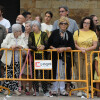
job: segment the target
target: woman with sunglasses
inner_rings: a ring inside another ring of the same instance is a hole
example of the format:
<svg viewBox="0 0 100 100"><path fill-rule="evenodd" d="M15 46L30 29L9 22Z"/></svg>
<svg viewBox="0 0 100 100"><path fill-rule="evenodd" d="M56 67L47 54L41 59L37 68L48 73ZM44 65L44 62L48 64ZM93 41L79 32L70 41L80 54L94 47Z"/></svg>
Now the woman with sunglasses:
<svg viewBox="0 0 100 100"><path fill-rule="evenodd" d="M53 72L53 79L58 79L60 74L60 79L65 79L65 61L64 56L65 58L64 52L66 52L66 65L67 65L66 67L67 79L71 79L70 71L71 69L71 56L70 51L68 54L66 51L74 49L75 45L74 44L73 37L72 35L67 29L69 25L69 21L67 17L62 16L59 20L59 25L60 29L54 30L51 35L49 39L48 40L48 45L50 49L56 49L57 51L58 52L53 52L52 56ZM67 96L68 94L65 90L65 82L61 82L55 81L57 82L53 82L53 85L51 91L52 95L57 95L58 93L58 88L60 88L60 94L64 96ZM59 63L58 61L58 57L57 53L59 53ZM68 83L68 86L70 86L70 83ZM57 70L59 69L59 71ZM59 65L59 68L58 67Z"/></svg>

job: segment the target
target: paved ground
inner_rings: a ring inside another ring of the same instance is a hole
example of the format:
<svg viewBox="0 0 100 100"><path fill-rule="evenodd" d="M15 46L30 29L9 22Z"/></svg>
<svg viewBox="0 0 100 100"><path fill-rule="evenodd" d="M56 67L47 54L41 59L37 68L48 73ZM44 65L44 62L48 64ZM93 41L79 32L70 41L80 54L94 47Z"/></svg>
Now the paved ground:
<svg viewBox="0 0 100 100"><path fill-rule="evenodd" d="M71 96L72 97L66 96L51 97L39 96L38 97L30 96L23 95L21 96L15 96L7 97L3 95L0 95L0 100L86 100L87 98L82 99L81 97ZM100 98L94 97L94 99L92 99L93 100L100 100ZM92 100L91 99L88 99L88 100Z"/></svg>

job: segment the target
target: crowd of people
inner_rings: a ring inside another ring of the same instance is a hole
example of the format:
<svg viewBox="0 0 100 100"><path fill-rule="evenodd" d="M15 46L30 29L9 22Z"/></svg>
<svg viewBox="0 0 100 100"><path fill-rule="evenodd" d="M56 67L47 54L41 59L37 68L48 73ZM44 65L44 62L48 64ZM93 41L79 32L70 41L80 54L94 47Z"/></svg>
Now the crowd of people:
<svg viewBox="0 0 100 100"><path fill-rule="evenodd" d="M16 23L11 26L10 22L7 19L3 18L3 6L0 6L0 47L3 48L8 48L14 49L14 58L11 50L7 51L7 62L6 59L6 52L4 51L0 52L0 77L14 78L13 77L13 65L14 67L14 74L15 78L19 78L20 70L20 61L19 63L20 52L17 50L20 49L28 48L33 50L36 51L35 58L36 59L42 59L42 54L41 50L50 49L56 49L56 51L52 52L52 61L53 79L58 79L58 68L60 71L60 79L65 79L65 75L67 73L67 79L71 80L71 65L72 67L71 58L71 53L65 51L74 50L81 50L80 57L80 77L82 80L86 79L85 58L85 52L87 52L87 61L89 64L90 60L90 55L91 51L96 50L100 50L99 45L100 47L100 25L98 25L99 21L96 15L84 16L84 18L80 21L80 25L79 28L76 22L76 21L70 18L69 17L69 10L67 6L60 6L59 8L59 12L60 18L54 22L52 26L51 21L53 17L53 13L50 11L46 11L45 14L44 18L44 22L42 22L42 18L39 14L33 20L31 13L26 11L16 17ZM21 92L17 89L19 89L19 82L14 80L15 81L5 81L1 84L5 87L9 88L10 90L18 95L25 94L33 94L33 96L39 96L39 81L28 82L24 81L21 82L22 87L22 91ZM42 89L45 96L53 95L57 95L58 93L58 88L60 92L60 95L64 96L68 96L68 92L70 91L70 86L71 82L51 82L52 86L51 84L45 81L41 81ZM78 53L74 53L74 65L76 68L75 75L75 79L79 79L79 68L78 57ZM94 79L99 80L98 76L100 75L98 70L97 67L100 62L100 60L98 64L98 59L97 54L94 58L95 63L94 66L95 71L94 74ZM43 78L43 71L36 70L36 79ZM22 65L25 61L25 59L27 55L27 54L23 49L22 53L21 58ZM50 72L46 70L44 72L44 78L46 79L51 78ZM90 85L90 81L91 73L90 66L88 66L88 77L89 87ZM22 78L27 78L27 68L26 66L22 74ZM77 84L78 88L86 87L86 83L78 82ZM44 57L48 59L50 59L50 52L46 52L46 55L44 52ZM32 76L34 79L34 60L32 63ZM31 74L30 65L28 65L29 77L30 78L31 78ZM77 96L81 96L84 94L82 91L78 91ZM96 85L96 89L100 89L100 85L98 82ZM26 91L26 84L29 83L29 90ZM4 90L4 94L8 94L8 90ZM31 53L31 55L34 59L34 53ZM100 92L97 92L97 96L100 96ZM66 63L66 73L65 72L65 61ZM58 52L59 54L59 63L58 60ZM66 54L66 61L64 59ZM14 65L13 62L13 58L14 60ZM6 71L7 70L7 74L6 76ZM7 69L6 69L6 65L7 65Z"/></svg>

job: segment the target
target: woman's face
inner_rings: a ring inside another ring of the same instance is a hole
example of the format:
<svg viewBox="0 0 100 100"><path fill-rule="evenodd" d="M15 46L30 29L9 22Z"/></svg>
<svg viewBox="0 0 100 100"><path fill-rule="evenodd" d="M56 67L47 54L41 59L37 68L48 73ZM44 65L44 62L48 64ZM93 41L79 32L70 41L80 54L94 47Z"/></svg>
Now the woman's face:
<svg viewBox="0 0 100 100"><path fill-rule="evenodd" d="M46 13L44 20L45 18L45 22L50 22L51 21L51 17L50 14Z"/></svg>
<svg viewBox="0 0 100 100"><path fill-rule="evenodd" d="M68 27L68 23L65 21L61 22L59 24L60 29L64 31L66 31L67 27Z"/></svg>
<svg viewBox="0 0 100 100"><path fill-rule="evenodd" d="M85 19L83 23L83 29L84 29L88 30L90 27L90 19Z"/></svg>
<svg viewBox="0 0 100 100"><path fill-rule="evenodd" d="M32 30L36 33L40 31L38 26L35 24L32 26Z"/></svg>
<svg viewBox="0 0 100 100"><path fill-rule="evenodd" d="M28 24L25 24L25 32L30 33L31 32L31 28L30 23L26 23Z"/></svg>
<svg viewBox="0 0 100 100"><path fill-rule="evenodd" d="M17 38L18 38L18 35L19 37L22 33L22 31L18 31L14 33L14 37Z"/></svg>
<svg viewBox="0 0 100 100"><path fill-rule="evenodd" d="M35 16L35 20L39 21L39 23L40 21L41 23L40 18L38 15L36 18Z"/></svg>

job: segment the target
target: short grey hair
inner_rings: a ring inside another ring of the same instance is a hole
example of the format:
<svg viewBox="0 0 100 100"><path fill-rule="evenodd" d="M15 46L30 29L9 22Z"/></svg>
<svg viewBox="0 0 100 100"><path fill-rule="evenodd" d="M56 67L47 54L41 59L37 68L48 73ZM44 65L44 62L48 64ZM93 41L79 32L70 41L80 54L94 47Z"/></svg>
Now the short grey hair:
<svg viewBox="0 0 100 100"><path fill-rule="evenodd" d="M41 31L41 23L39 21L35 20L33 21L32 22L32 27L34 24L35 26L36 24Z"/></svg>
<svg viewBox="0 0 100 100"><path fill-rule="evenodd" d="M31 28L32 26L32 21L26 21L25 24L28 24L28 22Z"/></svg>
<svg viewBox="0 0 100 100"><path fill-rule="evenodd" d="M12 27L12 32L14 33L20 31L22 31L22 26L19 24L13 24Z"/></svg>
<svg viewBox="0 0 100 100"><path fill-rule="evenodd" d="M62 8L63 8L67 11L69 11L69 8L66 6L60 6L59 9Z"/></svg>

